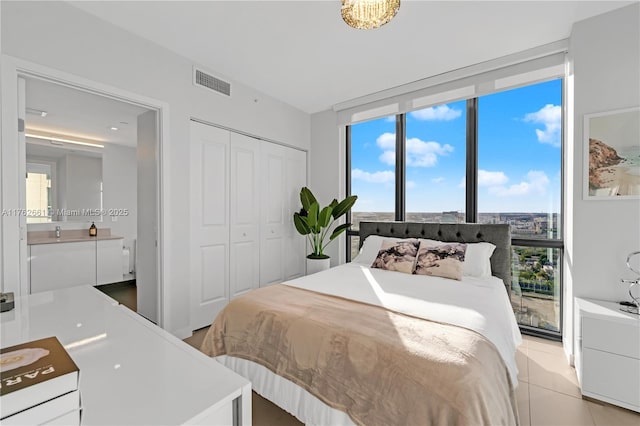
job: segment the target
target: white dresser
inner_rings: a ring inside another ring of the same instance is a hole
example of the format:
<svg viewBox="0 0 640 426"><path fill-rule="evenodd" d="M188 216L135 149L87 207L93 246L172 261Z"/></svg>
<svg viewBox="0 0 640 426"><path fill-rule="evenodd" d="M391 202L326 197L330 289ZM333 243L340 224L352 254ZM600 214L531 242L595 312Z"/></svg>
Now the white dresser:
<svg viewBox="0 0 640 426"><path fill-rule="evenodd" d="M251 424L251 383L238 375L90 286L81 286L32 294L16 299L14 310L0 314L1 331L0 344L4 347L54 335L58 337L80 369L80 390L82 406L81 424L137 425L212 424L218 425Z"/></svg>
<svg viewBox="0 0 640 426"><path fill-rule="evenodd" d="M640 412L640 316L621 311L618 303L589 299L575 298L576 339L575 352L575 365L582 395Z"/></svg>

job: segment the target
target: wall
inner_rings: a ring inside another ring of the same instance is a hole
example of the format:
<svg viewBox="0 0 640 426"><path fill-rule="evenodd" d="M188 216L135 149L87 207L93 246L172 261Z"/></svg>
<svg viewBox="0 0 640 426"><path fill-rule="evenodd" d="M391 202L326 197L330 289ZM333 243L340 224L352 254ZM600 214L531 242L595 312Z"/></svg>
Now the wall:
<svg viewBox="0 0 640 426"><path fill-rule="evenodd" d="M340 144L340 130L337 123L337 115L333 110L311 114L311 145L309 153L309 187L323 207L328 204L334 199L343 200L346 191L343 177L345 160L344 146ZM345 243L345 233L339 239L335 240L327 247L326 252L331 258L331 267L344 262L343 250Z"/></svg>
<svg viewBox="0 0 640 426"><path fill-rule="evenodd" d="M2 53L130 92L161 101L169 105L169 139L163 141L163 155L165 159L163 202L171 208L163 213L167 231L163 237L166 242L165 255L164 299L168 301L165 307L165 328L177 335L184 336L189 332L189 273L190 227L188 222L190 201L189 180L189 119L193 117L240 130L304 149L309 149L310 133L309 115L286 104L231 80L233 97L226 97L192 85L192 62L185 58L81 11L63 2L19 2L1 1ZM4 131L2 145L14 143ZM9 275L6 270L17 267L5 265L3 273L6 280ZM3 189L8 188L13 182L3 181ZM17 196L11 195L10 203L16 205ZM3 127L9 119L3 111ZM3 158L3 164L16 160ZM16 249L4 247L5 252ZM3 82L7 73L3 69Z"/></svg>
<svg viewBox="0 0 640 426"><path fill-rule="evenodd" d="M115 221L110 217L105 217L102 223L96 225L99 227L110 228L111 234L124 237L123 243L125 247L133 247L133 242L137 233L137 177L136 148L106 143L103 152L102 160L103 176L103 205L105 210L112 209L127 209L129 214L121 216L114 216Z"/></svg>
<svg viewBox="0 0 640 426"><path fill-rule="evenodd" d="M573 328L573 297L585 297L616 301L628 299L627 287L619 282L621 277L632 278L625 265L626 254L640 249L640 200L583 200L583 176L584 141L583 122L584 114L603 112L640 105L640 5L636 4L575 23L570 40L570 64L574 91L573 118L573 152L571 158L573 163L571 192L567 196L572 198L572 216L568 225L573 240L566 250L568 267L566 271L568 283L565 305L565 349L570 353Z"/></svg>
<svg viewBox="0 0 640 426"><path fill-rule="evenodd" d="M101 207L101 201L100 186L102 179L102 162L100 158L87 157L78 155L68 154L66 157L66 179L58 182L66 187L65 205L61 208L80 211L89 209L98 211ZM85 220L90 221L95 220L91 215L78 216Z"/></svg>

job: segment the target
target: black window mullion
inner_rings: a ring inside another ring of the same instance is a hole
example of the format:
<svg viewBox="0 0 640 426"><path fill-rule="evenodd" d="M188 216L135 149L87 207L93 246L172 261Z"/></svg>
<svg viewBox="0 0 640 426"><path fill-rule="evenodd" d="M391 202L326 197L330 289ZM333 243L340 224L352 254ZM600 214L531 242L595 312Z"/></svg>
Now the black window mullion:
<svg viewBox="0 0 640 426"><path fill-rule="evenodd" d="M465 221L469 223L474 223L478 221L478 192L477 188L478 170L478 100L477 98L467 99L466 107L467 111L466 144L466 198Z"/></svg>
<svg viewBox="0 0 640 426"><path fill-rule="evenodd" d="M395 221L405 221L406 196L405 189L406 168L405 155L406 123L405 114L396 115L396 134L395 183Z"/></svg>
<svg viewBox="0 0 640 426"><path fill-rule="evenodd" d="M351 196L351 155L352 157L351 148L351 126L347 124L345 131L346 131L345 138L346 159L345 164L346 197ZM346 235L345 241L346 247L346 255L345 259L347 263L351 261L351 235L358 235L358 232L348 229ZM351 223L352 215L350 209L346 214L346 223Z"/></svg>

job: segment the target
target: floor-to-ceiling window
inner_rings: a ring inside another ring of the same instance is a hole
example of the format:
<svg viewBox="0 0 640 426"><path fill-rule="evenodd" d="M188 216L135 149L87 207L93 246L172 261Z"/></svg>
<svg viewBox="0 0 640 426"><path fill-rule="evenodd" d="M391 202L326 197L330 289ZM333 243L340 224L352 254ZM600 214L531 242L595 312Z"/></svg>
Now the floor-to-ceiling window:
<svg viewBox="0 0 640 426"><path fill-rule="evenodd" d="M550 81L492 94L478 98L478 223L510 223L513 241L511 302L518 321L522 326L553 332L560 332L560 276L562 245L561 220L562 170L562 79Z"/></svg>
<svg viewBox="0 0 640 426"><path fill-rule="evenodd" d="M519 324L524 330L559 337L561 328L562 182L562 106L563 80L559 78L521 87L347 126L347 191L360 197L351 217L352 229L348 234L348 257L357 253L358 242L357 231L360 220L398 220L402 221L504 223L511 224L513 253L511 302Z"/></svg>
<svg viewBox="0 0 640 426"><path fill-rule="evenodd" d="M395 221L396 179L395 154L396 142L396 115L353 125L349 127L351 164L350 171L350 183L351 193L358 195L358 200L351 212L350 222L353 229L358 229L360 221ZM357 233L349 236L349 252L353 255L357 254L359 242Z"/></svg>

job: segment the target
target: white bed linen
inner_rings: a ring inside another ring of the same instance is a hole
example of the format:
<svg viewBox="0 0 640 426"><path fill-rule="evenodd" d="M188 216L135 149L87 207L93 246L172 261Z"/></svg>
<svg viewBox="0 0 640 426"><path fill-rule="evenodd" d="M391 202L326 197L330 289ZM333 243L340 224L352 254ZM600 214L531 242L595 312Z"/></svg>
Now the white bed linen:
<svg viewBox="0 0 640 426"><path fill-rule="evenodd" d="M306 425L317 425L350 426L355 424L345 412L333 408L324 403L306 390L292 382L272 372L264 366L251 361L239 358L222 355L214 358L218 361L235 372L251 381L253 390L278 406L296 417Z"/></svg>
<svg viewBox="0 0 640 426"><path fill-rule="evenodd" d="M513 386L517 386L517 366L515 360L515 353L522 340L520 332L502 280L494 276L481 278L464 276L461 281L437 277L428 277L378 269L352 263L342 265L325 271L296 279L285 283L291 286L350 299L386 308L398 312L425 319L464 327L478 332L494 344L507 366Z"/></svg>
<svg viewBox="0 0 640 426"><path fill-rule="evenodd" d="M495 277L484 278L466 277L459 281L436 277L427 277L369 268L363 265L350 263L284 283L291 286L360 301L417 317L465 327L480 333L494 344L504 361L514 387L518 385L515 353L522 340L502 279ZM306 424L317 425L353 425L348 415L325 404L307 391L290 381L251 361L224 355L215 358L221 363L250 380L255 391L293 415Z"/></svg>

